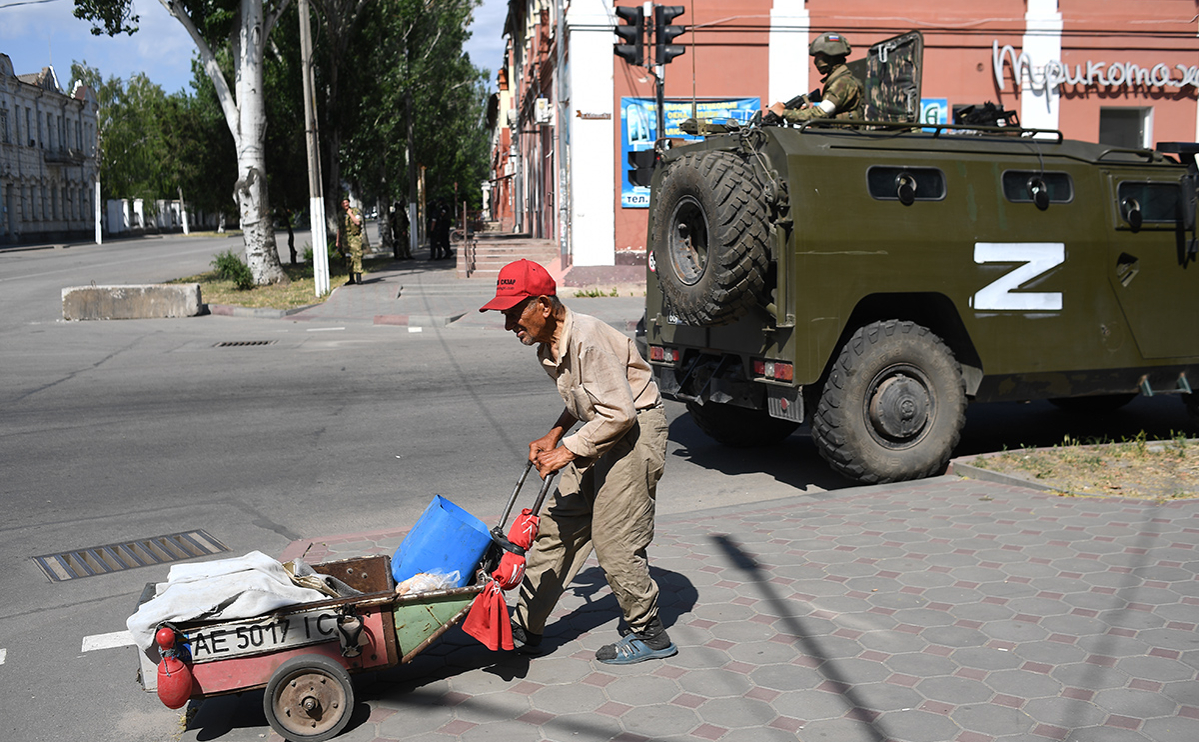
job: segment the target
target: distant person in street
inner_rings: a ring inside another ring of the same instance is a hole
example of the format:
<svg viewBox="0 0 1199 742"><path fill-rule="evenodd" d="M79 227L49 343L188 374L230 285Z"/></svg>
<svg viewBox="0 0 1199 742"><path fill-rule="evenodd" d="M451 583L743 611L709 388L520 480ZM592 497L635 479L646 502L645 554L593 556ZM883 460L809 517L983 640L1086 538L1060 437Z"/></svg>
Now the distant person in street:
<svg viewBox="0 0 1199 742"><path fill-rule="evenodd" d="M864 101L864 84L849 71L846 61L852 49L844 35L834 32L826 32L817 37L809 46L809 53L814 59L814 65L823 76L821 81L823 86L819 101L810 101L797 108L788 108L784 102L776 102L768 109L771 113L792 123L821 118L834 118L838 119L861 118Z"/></svg>
<svg viewBox="0 0 1199 742"><path fill-rule="evenodd" d="M362 238L363 224L363 219L360 211L351 206L348 198L342 200L342 208L343 212L341 224L337 237L337 248L347 259L347 268L350 275L346 285L355 284L362 285L362 272L363 242Z"/></svg>
<svg viewBox="0 0 1199 742"><path fill-rule="evenodd" d="M434 208L430 227L431 259L436 260L451 257L452 253L450 246L450 233L452 226L452 219L446 206L439 202Z"/></svg>
<svg viewBox="0 0 1199 742"><path fill-rule="evenodd" d="M505 316L505 327L527 346L538 345L537 358L556 386L566 406L547 434L529 444L529 458L543 478L559 470L562 477L544 512L537 537L529 551L512 627L514 643L521 652L538 653L546 623L559 599L594 549L628 628L621 639L598 649L596 659L607 664L630 664L677 654L658 613L659 588L650 576L647 551L654 534L656 487L664 468L667 428L661 397L648 363L641 357L631 339L599 319L570 311L556 296L556 283L541 264L521 259L505 266L498 275L496 296L479 311L498 310ZM566 435L578 421L584 424L574 434Z"/></svg>
<svg viewBox="0 0 1199 742"><path fill-rule="evenodd" d="M396 201L392 208L390 216L390 225L394 248L393 253L395 260L408 260L412 258L409 240L408 218L404 206L401 201Z"/></svg>

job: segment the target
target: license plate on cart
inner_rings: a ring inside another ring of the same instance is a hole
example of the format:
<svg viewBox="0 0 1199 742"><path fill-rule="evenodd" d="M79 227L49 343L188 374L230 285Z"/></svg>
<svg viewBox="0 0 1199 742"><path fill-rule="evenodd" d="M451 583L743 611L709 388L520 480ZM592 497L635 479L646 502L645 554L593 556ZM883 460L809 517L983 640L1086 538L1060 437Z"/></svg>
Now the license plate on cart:
<svg viewBox="0 0 1199 742"><path fill-rule="evenodd" d="M318 610L224 623L185 630L186 641L190 646L193 662L200 663L261 654L326 642L337 639L337 614L327 609Z"/></svg>

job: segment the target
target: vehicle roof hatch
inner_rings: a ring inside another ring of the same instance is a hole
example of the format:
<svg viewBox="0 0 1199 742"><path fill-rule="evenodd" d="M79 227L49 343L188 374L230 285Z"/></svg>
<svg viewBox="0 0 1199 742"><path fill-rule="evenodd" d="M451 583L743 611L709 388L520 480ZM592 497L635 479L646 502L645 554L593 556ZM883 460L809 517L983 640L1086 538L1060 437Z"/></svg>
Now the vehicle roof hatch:
<svg viewBox="0 0 1199 742"><path fill-rule="evenodd" d="M865 99L863 118L870 121L895 122L916 122L919 116L921 93L923 38L919 31L912 31L878 42L870 47L865 58L856 60L848 65L855 76L864 81Z"/></svg>

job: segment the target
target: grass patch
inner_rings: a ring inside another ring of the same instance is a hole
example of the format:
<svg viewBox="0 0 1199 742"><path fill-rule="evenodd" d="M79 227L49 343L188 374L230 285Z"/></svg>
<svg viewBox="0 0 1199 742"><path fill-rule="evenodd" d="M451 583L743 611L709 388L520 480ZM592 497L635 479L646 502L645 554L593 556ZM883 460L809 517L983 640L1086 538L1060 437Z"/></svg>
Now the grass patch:
<svg viewBox="0 0 1199 742"><path fill-rule="evenodd" d="M228 269L226 264L223 271L216 269L203 273L174 280L168 283L199 283L201 290L201 299L204 303L232 305L250 308L293 309L321 303L328 298L328 293L318 297L315 291L315 282L312 262L306 262L294 265L285 262L282 266L288 281L266 286L254 286L244 289L238 288L236 280L222 275ZM330 285L337 288L349 279L344 262L340 259L330 261ZM370 271L364 269L364 276Z"/></svg>
<svg viewBox="0 0 1199 742"><path fill-rule="evenodd" d="M1172 499L1199 497L1199 442L1179 433L1164 441L1150 441L1143 431L1134 437L1117 442L1091 440L1085 443L1068 436L1057 446L1039 449L1029 448L977 458L969 463L979 468L1034 480L1069 496L1117 496L1164 501Z"/></svg>

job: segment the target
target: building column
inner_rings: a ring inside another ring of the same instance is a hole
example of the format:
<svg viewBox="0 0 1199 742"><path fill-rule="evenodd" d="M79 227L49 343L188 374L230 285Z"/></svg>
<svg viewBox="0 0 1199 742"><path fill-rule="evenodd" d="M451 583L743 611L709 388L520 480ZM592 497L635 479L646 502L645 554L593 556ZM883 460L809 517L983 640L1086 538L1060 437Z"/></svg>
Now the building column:
<svg viewBox="0 0 1199 742"><path fill-rule="evenodd" d="M808 49L810 30L810 14L806 7L806 0L774 0L770 16L769 46L768 98L762 105L768 106L775 102L788 100L796 95L810 90L809 77Z"/></svg>
<svg viewBox="0 0 1199 742"><path fill-rule="evenodd" d="M1063 19L1058 7L1058 0L1028 0L1026 18L1026 32L1022 39L1022 49L1034 63L1029 78L1018 81L1021 106L1020 121L1024 128L1058 129L1060 118L1060 91L1057 86L1040 85L1034 86L1031 78L1044 79L1046 63L1063 58L1061 43L1063 27Z"/></svg>
<svg viewBox="0 0 1199 742"><path fill-rule="evenodd" d="M587 143L573 149L570 155L569 197L571 226L571 262L577 266L615 265L615 194L619 191L615 158L615 133L619 114L614 114L614 71L617 59L613 53L615 17L604 0L574 0L570 5L566 18L569 57L567 71L570 95L568 114L570 143Z"/></svg>

